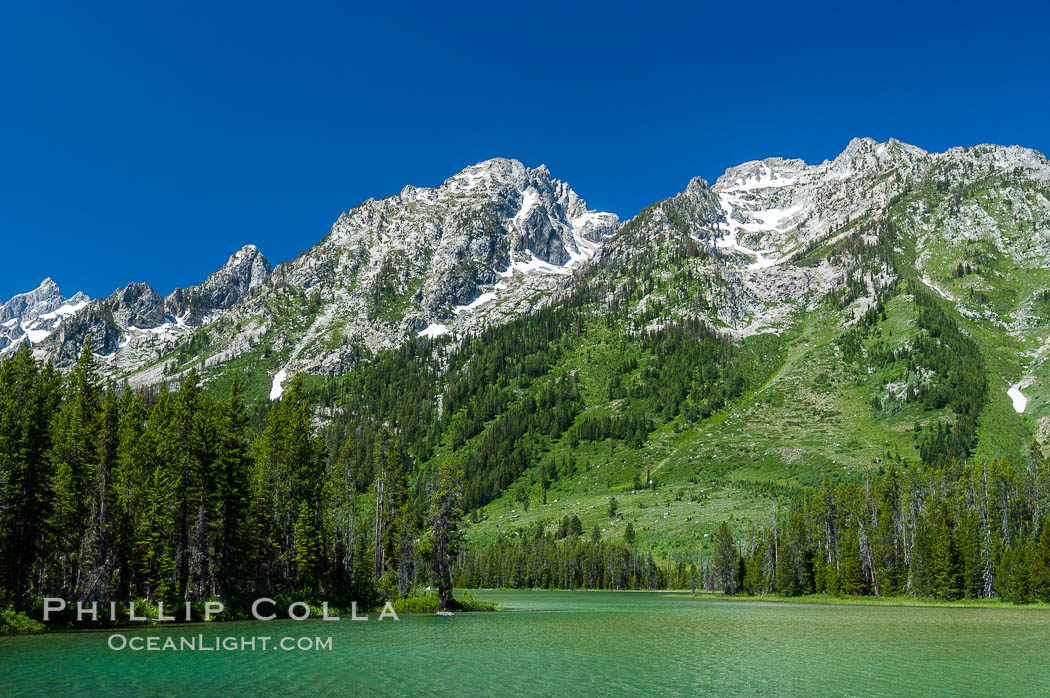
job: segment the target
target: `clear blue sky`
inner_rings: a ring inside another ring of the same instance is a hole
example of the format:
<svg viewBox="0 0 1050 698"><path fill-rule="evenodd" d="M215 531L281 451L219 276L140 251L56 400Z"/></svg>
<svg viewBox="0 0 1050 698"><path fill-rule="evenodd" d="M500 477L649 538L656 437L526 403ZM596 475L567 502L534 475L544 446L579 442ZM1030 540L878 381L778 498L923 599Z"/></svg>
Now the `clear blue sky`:
<svg viewBox="0 0 1050 698"><path fill-rule="evenodd" d="M390 10L343 3L5 3L0 15L0 229L3 244L0 299L33 287L50 274L68 295L79 288L96 297L137 279L163 292L199 281L242 244L254 241L275 264L319 241L338 214L367 198L395 194L406 184L432 186L473 162L495 156L515 157L533 166L546 162L555 176L568 182L594 207L628 215L683 188L693 175L714 179L729 165L775 154L816 162L832 157L854 136L893 137L933 150L988 141L1050 150L1050 67L1047 11L1035 3L734 3L700 3L585 6L559 3L379 3Z"/></svg>

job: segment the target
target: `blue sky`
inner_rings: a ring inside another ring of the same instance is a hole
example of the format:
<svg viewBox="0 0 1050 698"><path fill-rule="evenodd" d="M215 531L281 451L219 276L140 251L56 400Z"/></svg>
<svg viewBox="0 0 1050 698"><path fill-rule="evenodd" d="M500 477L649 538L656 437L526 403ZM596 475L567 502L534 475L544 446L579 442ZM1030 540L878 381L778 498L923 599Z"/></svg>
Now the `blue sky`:
<svg viewBox="0 0 1050 698"><path fill-rule="evenodd" d="M96 297L134 280L148 282L162 292L197 282L241 245L254 241L275 264L319 241L338 214L367 198L396 194L406 183L432 187L468 164L494 156L517 157L530 166L547 163L555 177L568 181L593 207L628 215L683 188L693 175L714 180L728 165L777 154L816 162L835 156L853 136L894 137L933 150L988 141L1050 150L1050 60L1045 49L1050 17L1039 4L848 3L506 4L381 3L391 9L340 3L40 3L5 3L0 20L0 229L3 243L0 299L35 286L44 276L52 276L68 295L79 288Z"/></svg>

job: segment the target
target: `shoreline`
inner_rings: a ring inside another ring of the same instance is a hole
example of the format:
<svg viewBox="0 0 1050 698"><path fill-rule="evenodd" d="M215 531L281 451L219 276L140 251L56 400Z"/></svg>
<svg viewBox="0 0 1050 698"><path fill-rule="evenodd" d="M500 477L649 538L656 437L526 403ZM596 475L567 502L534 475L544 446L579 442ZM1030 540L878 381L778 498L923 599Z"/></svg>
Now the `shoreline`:
<svg viewBox="0 0 1050 698"><path fill-rule="evenodd" d="M861 606L896 608L951 608L1050 611L1050 603L1036 601L1026 604L1019 604L999 599L972 599L946 600L933 598L898 596L870 597L831 596L814 594L794 597L773 594L755 595L725 595L719 592L702 591L695 593L688 589L641 589L621 590L599 589L537 589L483 588L465 591L475 593L493 592L498 593L533 592L632 594L657 594L683 599L740 603L771 603L789 605ZM122 623L108 624L103 627L39 627L0 631L0 637L62 633L103 632L116 630L195 626L243 622L266 622L247 617L233 617L224 619L164 622ZM395 604L398 615L429 615L432 611L401 607ZM485 613L497 609L472 609L456 611L456 613ZM300 622L321 619L313 616ZM295 620L283 616L276 620ZM34 624L41 624L37 620L29 618ZM368 612L378 611L379 607Z"/></svg>
<svg viewBox="0 0 1050 698"><path fill-rule="evenodd" d="M64 624L51 626L22 612L10 609L0 610L0 618L5 624L0 632L0 637L59 633L96 632L137 629L198 626L244 622L268 623L274 620L300 622L337 620L336 616L364 620L353 617L360 613L373 613L403 615L432 615L439 610L436 595L427 594L393 600L364 609L358 609L336 606L325 609L314 603L309 604L310 614L302 619L292 617L287 613L271 618L258 618L247 614L244 608L232 608L232 616L224 618L218 616L205 620L198 617L188 620L182 618L160 621L155 617L133 622L125 617L115 620L103 619L96 625L78 621L68 621ZM472 590L461 590L460 597L456 599L455 613L485 613L503 611L499 604L473 596ZM333 617L324 617L325 612Z"/></svg>
<svg viewBox="0 0 1050 698"><path fill-rule="evenodd" d="M690 597L699 599L744 602L757 602L806 605L861 606L915 608L969 608L1050 610L1050 604L1038 601L1026 604L1019 604L999 599L969 599L947 600L925 597L892 596L870 597L831 596L814 594L796 597L773 595L723 595L716 592L704 592L694 595L689 592Z"/></svg>
<svg viewBox="0 0 1050 698"><path fill-rule="evenodd" d="M771 603L805 605L865 606L890 607L1024 609L1050 611L1050 604L1037 600L1023 605L999 599L970 599L946 600L928 597L890 596L875 597L867 596L834 596L815 594L800 596L785 596L773 594L755 595L726 595L719 592L699 591L695 593L688 589L639 589L621 590L599 589L534 589L486 588L473 591L484 592L564 592L660 594L689 599L746 603Z"/></svg>

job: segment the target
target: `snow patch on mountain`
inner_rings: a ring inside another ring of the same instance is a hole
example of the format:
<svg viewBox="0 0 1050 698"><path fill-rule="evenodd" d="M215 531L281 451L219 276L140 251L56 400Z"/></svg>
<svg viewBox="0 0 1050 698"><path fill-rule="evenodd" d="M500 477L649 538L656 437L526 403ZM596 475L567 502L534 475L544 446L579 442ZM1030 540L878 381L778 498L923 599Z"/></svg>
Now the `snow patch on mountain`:
<svg viewBox="0 0 1050 698"><path fill-rule="evenodd" d="M1011 398L1014 411L1020 414L1024 412L1027 406L1028 399L1020 390L1016 385L1012 385L1007 391L1008 396Z"/></svg>
<svg viewBox="0 0 1050 698"><path fill-rule="evenodd" d="M524 192L521 206L519 210L515 215L513 219L515 223L521 224L527 219L528 215L532 210L540 201L540 197L532 187Z"/></svg>
<svg viewBox="0 0 1050 698"><path fill-rule="evenodd" d="M35 329L23 325L22 330L32 344L36 344L44 340L51 332L51 330L43 329Z"/></svg>
<svg viewBox="0 0 1050 698"><path fill-rule="evenodd" d="M54 311L39 315L40 319L55 320L76 313L87 305L88 299L84 295L84 300L74 303L67 302Z"/></svg>
<svg viewBox="0 0 1050 698"><path fill-rule="evenodd" d="M935 284L928 277L924 276L921 279L925 285L933 290L946 300L952 301L956 300L952 296Z"/></svg>
<svg viewBox="0 0 1050 698"><path fill-rule="evenodd" d="M571 265L555 265L544 261L535 256L531 251L525 249L525 253L528 257L528 261L516 261L511 263L504 271L499 273L499 277L505 279L512 278L515 273L525 275L536 273L544 273L564 275L571 274ZM499 282L495 288L501 288Z"/></svg>
<svg viewBox="0 0 1050 698"><path fill-rule="evenodd" d="M451 331L447 325L438 323L434 323L419 332L417 336L421 337L434 338L448 334Z"/></svg>
<svg viewBox="0 0 1050 698"><path fill-rule="evenodd" d="M497 292L491 291L480 294L474 301L466 305L453 307L453 313L456 315L473 311L496 299L498 296Z"/></svg>
<svg viewBox="0 0 1050 698"><path fill-rule="evenodd" d="M284 391L283 382L287 379L288 375L286 369L281 369L274 375L269 395L269 399L273 401L281 399Z"/></svg>

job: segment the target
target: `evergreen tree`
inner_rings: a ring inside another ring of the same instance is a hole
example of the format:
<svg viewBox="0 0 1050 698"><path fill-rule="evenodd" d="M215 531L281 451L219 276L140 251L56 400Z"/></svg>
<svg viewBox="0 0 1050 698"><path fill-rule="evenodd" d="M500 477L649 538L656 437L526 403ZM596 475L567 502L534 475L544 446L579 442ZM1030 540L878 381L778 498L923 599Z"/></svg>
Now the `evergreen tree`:
<svg viewBox="0 0 1050 698"><path fill-rule="evenodd" d="M321 538L314 521L314 514L307 502L303 501L300 505L300 512L294 528L294 559L296 591L308 594L317 590L318 572L319 563L321 559Z"/></svg>
<svg viewBox="0 0 1050 698"><path fill-rule="evenodd" d="M934 521L929 556L929 574L932 592L937 596L946 599L955 599L961 597L961 561L951 524L947 507L943 504L938 510Z"/></svg>
<svg viewBox="0 0 1050 698"><path fill-rule="evenodd" d="M217 495L221 527L217 527L219 539L215 547L219 551L219 563L218 580L224 596L233 595L242 585L250 552L245 545L249 535L249 508L251 496L249 443L247 433L247 417L244 406L241 381L236 376L231 385L228 399L220 405L219 424L219 449L217 467Z"/></svg>
<svg viewBox="0 0 1050 698"><path fill-rule="evenodd" d="M452 591L454 582L453 567L462 539L459 522L463 515L462 500L462 474L455 471L450 461L443 461L429 490L430 506L428 516L428 529L425 540L425 548L430 559L435 583L438 591L440 609L449 609L453 603Z"/></svg>
<svg viewBox="0 0 1050 698"><path fill-rule="evenodd" d="M1032 567L1032 580L1033 594L1040 600L1044 602L1050 602L1050 514L1043 519L1038 540L1033 552Z"/></svg>
<svg viewBox="0 0 1050 698"><path fill-rule="evenodd" d="M809 538L804 515L799 502L793 502L789 511L785 528L784 539L776 571L776 589L779 594L790 596L804 595L812 591L813 585L809 546Z"/></svg>
<svg viewBox="0 0 1050 698"><path fill-rule="evenodd" d="M714 571L718 586L727 594L735 594L738 589L738 578L739 556L736 541L726 522L723 521L716 534L715 545Z"/></svg>

